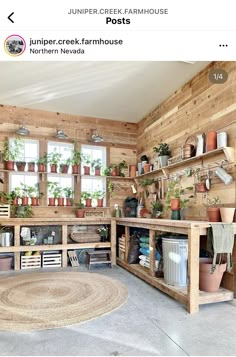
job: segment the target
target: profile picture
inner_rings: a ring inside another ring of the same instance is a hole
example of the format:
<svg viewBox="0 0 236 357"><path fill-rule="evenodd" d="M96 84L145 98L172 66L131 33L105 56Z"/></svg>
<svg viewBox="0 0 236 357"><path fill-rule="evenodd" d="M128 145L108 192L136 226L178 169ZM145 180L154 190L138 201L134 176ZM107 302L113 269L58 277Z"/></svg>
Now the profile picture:
<svg viewBox="0 0 236 357"><path fill-rule="evenodd" d="M8 36L5 41L4 45L6 53L10 55L11 56L18 56L22 54L25 50L26 47L26 43L24 39L19 35L13 34L15 35Z"/></svg>

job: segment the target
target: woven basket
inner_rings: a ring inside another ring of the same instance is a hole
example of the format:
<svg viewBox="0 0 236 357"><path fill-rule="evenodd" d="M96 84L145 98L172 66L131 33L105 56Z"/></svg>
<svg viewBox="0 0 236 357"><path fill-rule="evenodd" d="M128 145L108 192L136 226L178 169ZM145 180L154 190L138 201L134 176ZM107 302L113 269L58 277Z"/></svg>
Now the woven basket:
<svg viewBox="0 0 236 357"><path fill-rule="evenodd" d="M77 232L75 233L71 233L71 239L76 242L81 243L96 242L100 242L101 240L101 238L99 234L91 232Z"/></svg>

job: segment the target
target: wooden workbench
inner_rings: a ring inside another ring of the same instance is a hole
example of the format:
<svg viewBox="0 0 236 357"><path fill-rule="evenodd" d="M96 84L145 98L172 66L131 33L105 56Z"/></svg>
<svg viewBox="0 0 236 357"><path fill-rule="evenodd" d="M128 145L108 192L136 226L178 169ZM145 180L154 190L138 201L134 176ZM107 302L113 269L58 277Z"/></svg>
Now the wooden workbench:
<svg viewBox="0 0 236 357"><path fill-rule="evenodd" d="M222 287L215 293L210 293L199 291L199 258L200 236L206 235L210 222L200 221L188 221L182 220L178 221L165 219L126 218L125 218L116 219L116 224L125 227L125 243L126 247L125 260L117 259L117 263L121 266L150 284L179 301L187 305L187 309L189 313L194 313L199 311L199 305L204 304L232 300L234 296L234 289L226 289ZM155 239L156 231L160 231L167 232L185 234L188 236L188 287L186 288L178 287L166 284L163 278L155 278ZM149 229L150 268L150 269L143 267L138 264L128 264L129 228L131 227L144 228ZM227 273L233 275L233 280L235 280L235 273ZM236 235L236 225L234 222L234 231Z"/></svg>

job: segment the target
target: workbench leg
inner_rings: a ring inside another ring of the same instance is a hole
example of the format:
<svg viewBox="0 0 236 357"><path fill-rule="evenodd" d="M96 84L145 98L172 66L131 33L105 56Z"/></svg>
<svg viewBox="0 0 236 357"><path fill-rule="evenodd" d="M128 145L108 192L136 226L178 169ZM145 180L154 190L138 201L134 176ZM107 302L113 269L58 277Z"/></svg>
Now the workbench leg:
<svg viewBox="0 0 236 357"><path fill-rule="evenodd" d="M150 260L150 275L153 277L155 277L155 255L156 251L155 242L155 231L150 229L149 232L149 244L150 256L149 254Z"/></svg>
<svg viewBox="0 0 236 357"><path fill-rule="evenodd" d="M125 226L125 262L128 263L129 245L130 237L130 227L126 226Z"/></svg>
<svg viewBox="0 0 236 357"><path fill-rule="evenodd" d="M188 284L187 305L187 309L190 314L195 313L199 311L199 258L200 236L200 227L193 227L188 229Z"/></svg>
<svg viewBox="0 0 236 357"><path fill-rule="evenodd" d="M111 265L116 265L116 244L117 236L116 221L115 219L111 219Z"/></svg>

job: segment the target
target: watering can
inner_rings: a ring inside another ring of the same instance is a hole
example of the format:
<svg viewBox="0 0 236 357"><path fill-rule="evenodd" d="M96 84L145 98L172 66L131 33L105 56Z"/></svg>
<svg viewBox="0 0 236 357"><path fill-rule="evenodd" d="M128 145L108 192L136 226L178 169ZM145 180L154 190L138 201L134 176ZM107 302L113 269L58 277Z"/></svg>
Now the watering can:
<svg viewBox="0 0 236 357"><path fill-rule="evenodd" d="M196 148L197 141L195 136L189 136L186 140L184 145L181 148L181 155L182 159L186 159L195 156ZM187 142L191 139L195 140L194 141L194 144L191 144Z"/></svg>
<svg viewBox="0 0 236 357"><path fill-rule="evenodd" d="M9 232L2 232L4 233L0 233L0 246L5 247L11 246L11 241L13 237L13 233Z"/></svg>

